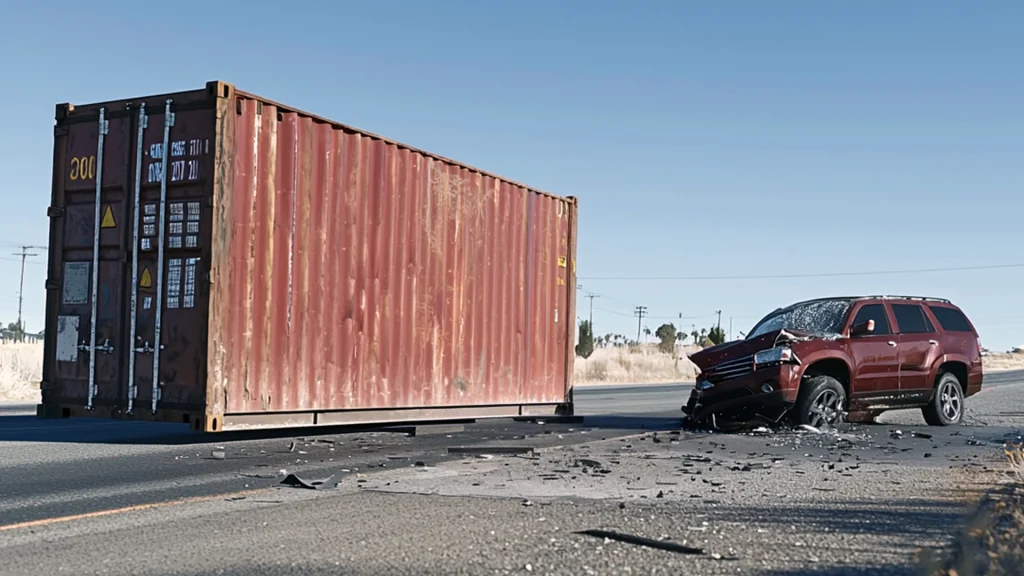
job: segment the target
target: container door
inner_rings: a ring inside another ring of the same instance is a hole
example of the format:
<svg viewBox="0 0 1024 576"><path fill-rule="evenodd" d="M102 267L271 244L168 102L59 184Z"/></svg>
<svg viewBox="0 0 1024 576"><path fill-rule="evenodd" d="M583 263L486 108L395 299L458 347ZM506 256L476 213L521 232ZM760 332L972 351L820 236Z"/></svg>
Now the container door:
<svg viewBox="0 0 1024 576"><path fill-rule="evenodd" d="M51 215L55 217L61 274L56 301L55 342L48 358L46 403L100 409L109 415L156 413L161 408L194 412L204 407L207 291L200 281L207 271L210 217L205 185L212 171L210 142L215 113L206 103L193 104L178 114L170 100L115 112L100 108L98 121L69 121L67 125L62 196L57 194Z"/></svg>
<svg viewBox="0 0 1024 576"><path fill-rule="evenodd" d="M54 387L51 391L56 402L85 405L90 411L99 404L114 405L120 395L123 317L121 313L124 294L123 262L125 253L126 189L131 117L107 118L107 110L101 109L97 121L69 124L66 137L65 160L63 164L63 206L55 206L60 239L52 249L60 249L61 275L60 296L57 301L55 357L51 366Z"/></svg>
<svg viewBox="0 0 1024 576"><path fill-rule="evenodd" d="M126 327L123 345L126 350L126 387L124 402L128 413L147 411L155 414L160 409L190 411L202 410L205 392L206 302L209 293L199 284L207 268L204 252L208 243L200 240L201 230L208 229L204 185L209 168L205 159L211 156L209 133L213 123L212 109L191 107L176 112L172 99L155 108L140 107L133 159L134 188L130 204L130 252L126 264Z"/></svg>

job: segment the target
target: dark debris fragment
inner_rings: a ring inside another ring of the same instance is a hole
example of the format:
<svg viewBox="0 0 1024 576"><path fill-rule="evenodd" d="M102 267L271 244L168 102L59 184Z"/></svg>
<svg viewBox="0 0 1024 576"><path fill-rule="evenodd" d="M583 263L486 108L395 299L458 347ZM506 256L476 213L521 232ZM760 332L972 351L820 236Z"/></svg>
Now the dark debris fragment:
<svg viewBox="0 0 1024 576"><path fill-rule="evenodd" d="M306 480L294 474L289 474L281 483L282 485L286 485L308 489L319 490L331 488L335 488L341 483L337 483L333 485L327 484L335 477L332 475L324 479L314 480Z"/></svg>

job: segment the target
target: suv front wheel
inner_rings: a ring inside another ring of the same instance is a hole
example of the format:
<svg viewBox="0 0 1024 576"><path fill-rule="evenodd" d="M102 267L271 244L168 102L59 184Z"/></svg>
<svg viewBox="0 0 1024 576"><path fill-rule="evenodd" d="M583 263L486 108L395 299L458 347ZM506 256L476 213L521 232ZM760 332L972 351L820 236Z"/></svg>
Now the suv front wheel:
<svg viewBox="0 0 1024 576"><path fill-rule="evenodd" d="M947 372L940 376L932 399L922 410L924 418L929 425L936 426L946 426L959 424L963 418L964 408L964 396L961 384L955 374Z"/></svg>
<svg viewBox="0 0 1024 576"><path fill-rule="evenodd" d="M818 428L834 427L844 419L846 400L846 393L841 383L835 378L825 375L819 375L810 378L803 383L797 402L794 408L794 422L799 425L803 424Z"/></svg>

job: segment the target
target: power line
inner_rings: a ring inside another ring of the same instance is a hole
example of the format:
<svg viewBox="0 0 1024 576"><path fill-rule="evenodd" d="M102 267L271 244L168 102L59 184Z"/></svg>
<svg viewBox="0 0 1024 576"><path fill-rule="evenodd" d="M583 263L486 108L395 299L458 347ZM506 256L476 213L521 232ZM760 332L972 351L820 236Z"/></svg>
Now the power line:
<svg viewBox="0 0 1024 576"><path fill-rule="evenodd" d="M14 262L19 263L21 262L20 258L12 258L0 257L0 261ZM34 262L30 261L26 263L29 265L46 265L42 262ZM14 255L20 256L20 252L19 254L14 254Z"/></svg>
<svg viewBox="0 0 1024 576"><path fill-rule="evenodd" d="M703 276L653 277L581 277L580 280L621 281L627 280L638 281L703 281L736 280L783 279L866 276L892 275L947 272L1024 268L1024 262L1015 264L1005 264L933 268L840 272L789 274L747 275Z"/></svg>

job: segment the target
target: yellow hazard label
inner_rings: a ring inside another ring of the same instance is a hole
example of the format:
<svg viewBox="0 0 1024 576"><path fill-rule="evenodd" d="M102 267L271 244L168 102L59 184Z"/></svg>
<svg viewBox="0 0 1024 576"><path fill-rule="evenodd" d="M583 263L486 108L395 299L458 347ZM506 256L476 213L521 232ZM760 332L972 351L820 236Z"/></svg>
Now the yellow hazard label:
<svg viewBox="0 0 1024 576"><path fill-rule="evenodd" d="M152 288L152 275L150 271L149 267L145 267L142 272L140 277L139 284L140 288L146 288L144 289Z"/></svg>
<svg viewBox="0 0 1024 576"><path fill-rule="evenodd" d="M567 265L567 261L566 257L560 256L558 258L558 266L564 269Z"/></svg>
<svg viewBox="0 0 1024 576"><path fill-rule="evenodd" d="M113 213L110 205L107 205L104 210L101 222L101 228L115 228L116 225Z"/></svg>

